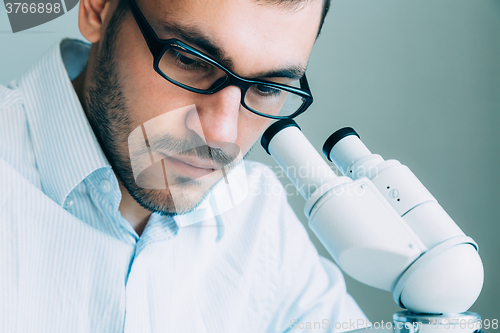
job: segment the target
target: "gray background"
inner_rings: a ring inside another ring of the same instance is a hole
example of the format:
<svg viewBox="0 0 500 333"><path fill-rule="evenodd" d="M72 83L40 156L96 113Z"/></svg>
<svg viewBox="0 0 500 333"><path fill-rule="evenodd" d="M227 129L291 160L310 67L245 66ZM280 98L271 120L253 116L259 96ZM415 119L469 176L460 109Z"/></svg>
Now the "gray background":
<svg viewBox="0 0 500 333"><path fill-rule="evenodd" d="M498 319L500 315L500 264L497 257L500 253L499 193L500 179L498 168L500 162L500 0L334 0L327 22L310 59L308 77L316 100L308 112L296 119L315 147L320 149L325 139L334 131L345 126L354 127L371 150L387 159L394 158L409 166L465 232L478 243L485 268L485 282L482 294L471 309L486 319ZM78 37L77 9L53 21L36 28L12 35L4 9L0 13L0 83L5 84L16 77L55 41L64 36ZM393 312L399 311L390 293L370 288L346 277L348 289L372 321L390 320ZM275 166L272 159L256 145L250 157ZM301 197L291 196L289 200L300 218L306 223L302 211L304 202ZM312 234L313 240L322 255L329 256Z"/></svg>

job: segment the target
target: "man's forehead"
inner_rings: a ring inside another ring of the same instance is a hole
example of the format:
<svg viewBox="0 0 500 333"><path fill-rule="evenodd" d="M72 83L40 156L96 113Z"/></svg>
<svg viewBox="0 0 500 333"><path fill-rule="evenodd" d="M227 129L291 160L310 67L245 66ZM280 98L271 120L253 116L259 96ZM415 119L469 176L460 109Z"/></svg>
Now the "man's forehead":
<svg viewBox="0 0 500 333"><path fill-rule="evenodd" d="M230 8L248 8L252 7L256 9L260 8L263 9L274 9L284 11L291 13L295 11L299 11L304 8L313 5L320 4L322 7L324 4L324 0L137 0L138 3L146 2L152 4L157 8L161 7L166 8L173 13L177 13L186 15L194 11L200 11L208 14L211 8L218 11Z"/></svg>
<svg viewBox="0 0 500 333"><path fill-rule="evenodd" d="M265 5L254 0L142 0L140 6L144 11L160 38L178 37L194 47L198 47L230 68L248 68L247 73L239 72L240 75L253 76L259 73L259 69L265 71L273 67L273 64L280 64L294 69L296 73L303 70L317 33L321 16L322 6L322 0L305 1L305 5L298 7L286 7L268 4L267 0Z"/></svg>

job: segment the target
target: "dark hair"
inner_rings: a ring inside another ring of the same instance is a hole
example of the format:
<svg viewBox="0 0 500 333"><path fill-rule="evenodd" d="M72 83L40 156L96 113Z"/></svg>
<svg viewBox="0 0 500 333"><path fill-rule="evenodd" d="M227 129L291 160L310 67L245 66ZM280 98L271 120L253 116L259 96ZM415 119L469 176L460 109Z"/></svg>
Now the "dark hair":
<svg viewBox="0 0 500 333"><path fill-rule="evenodd" d="M330 8L331 0L324 0L324 4L323 8L322 15L318 32L318 37L320 33L325 19L328 12Z"/></svg>

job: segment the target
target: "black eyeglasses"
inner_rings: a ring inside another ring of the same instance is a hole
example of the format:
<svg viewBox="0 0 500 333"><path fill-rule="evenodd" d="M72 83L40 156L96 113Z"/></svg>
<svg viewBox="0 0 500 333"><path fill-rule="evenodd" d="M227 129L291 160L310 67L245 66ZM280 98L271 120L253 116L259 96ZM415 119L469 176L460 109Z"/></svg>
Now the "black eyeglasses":
<svg viewBox="0 0 500 333"><path fill-rule="evenodd" d="M154 58L153 67L156 72L171 83L190 91L202 94L213 94L231 85L241 88L241 104L250 111L261 116L276 119L293 118L304 112L314 101L305 75L300 79L288 85L270 82L247 79L236 75L208 56L192 47L177 39L159 39L154 31L139 9L134 0L128 0L133 15L139 27Z"/></svg>

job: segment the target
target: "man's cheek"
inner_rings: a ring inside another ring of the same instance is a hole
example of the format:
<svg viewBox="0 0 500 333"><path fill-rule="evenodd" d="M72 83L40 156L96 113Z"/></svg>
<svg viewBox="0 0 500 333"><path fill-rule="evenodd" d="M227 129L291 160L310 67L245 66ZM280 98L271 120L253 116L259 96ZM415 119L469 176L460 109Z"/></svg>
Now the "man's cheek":
<svg viewBox="0 0 500 333"><path fill-rule="evenodd" d="M273 119L267 118L254 114L249 111L245 109L245 110L239 112L244 112L245 117L241 117L238 126L238 138L236 144L240 145L244 157L254 145L257 144L259 139L262 134L273 121Z"/></svg>

